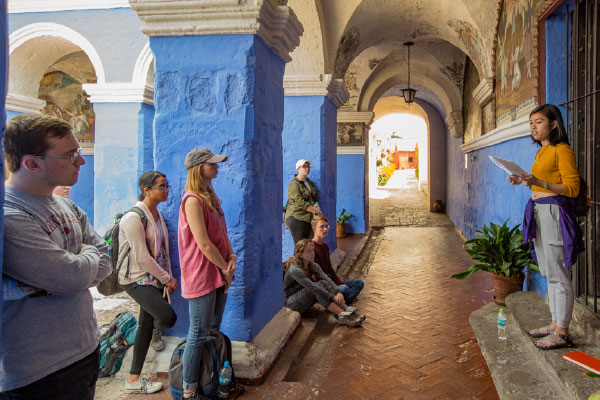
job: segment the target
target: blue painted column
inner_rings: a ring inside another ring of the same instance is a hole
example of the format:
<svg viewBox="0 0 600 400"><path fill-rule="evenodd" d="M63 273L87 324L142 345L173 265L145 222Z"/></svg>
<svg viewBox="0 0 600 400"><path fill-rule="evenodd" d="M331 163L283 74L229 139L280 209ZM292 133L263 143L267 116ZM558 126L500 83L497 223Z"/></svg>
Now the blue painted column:
<svg viewBox="0 0 600 400"><path fill-rule="evenodd" d="M225 154L230 159L220 165L219 176L213 182L216 193L220 196L234 252L238 255L235 280L230 288L221 330L235 341L250 342L283 307L281 253L282 155L281 134L283 123L283 91L282 84L285 62L290 60L289 53L298 43L302 28L294 13L281 2L265 1L258 5L240 4L238 12L230 13L230 1L214 1L210 7L197 2L180 11L191 17L180 20L172 8L167 16L155 8L152 1L136 0L131 6L146 24L142 31L150 37L150 46L155 58L155 168L167 174L172 187L171 195L163 210L169 229L172 267L178 279L180 275L177 247L177 230L179 209L187 174L184 164L185 155L194 147L206 147L218 154ZM189 323L188 304L177 291L171 302L178 315L177 325L167 333L180 336L187 334ZM235 33L229 30L235 25Z"/></svg>
<svg viewBox="0 0 600 400"><path fill-rule="evenodd" d="M366 233L369 221L369 210L368 206L369 196L368 192L369 184L368 179L369 173L367 156L369 139L369 128L374 116L373 112L363 112L343 111L338 113L337 124L362 124L364 128L364 146L337 146L337 158L338 162L337 171L338 176L337 185L338 195L336 205L336 213L339 214L344 209L355 216L347 220L346 233Z"/></svg>
<svg viewBox="0 0 600 400"><path fill-rule="evenodd" d="M309 177L316 185L323 214L329 219L331 226L334 226L336 217L336 200L337 196L336 185L337 166L336 151L336 129L337 109L346 102L349 95L341 80L331 80L331 75L297 75L284 77L285 98L284 103L284 127L282 135L283 153L283 204L288 200L287 192L289 183L296 173L295 164L300 159L311 160L311 171ZM290 231L284 227L282 238L282 255L284 260L293 255L294 244ZM331 251L335 250L337 243L334 228L326 238Z"/></svg>
<svg viewBox="0 0 600 400"><path fill-rule="evenodd" d="M5 109L5 97L7 92L8 72L8 45L7 41L8 23L6 13L6 0L0 0L0 116L0 140L3 139L6 125ZM3 212L0 216L0 274L2 273L3 235ZM4 198L4 178L0 184L0 206L3 210ZM4 150L0 154L0 162L2 166L2 171L4 176ZM0 288L0 315L2 312L2 299L3 297L2 288ZM2 327L0 323L0 336L2 333Z"/></svg>
<svg viewBox="0 0 600 400"><path fill-rule="evenodd" d="M94 164L93 182L80 180L74 188L76 197L86 190L94 192L94 226L97 231L103 233L113 224L115 214L128 210L136 202L139 191L137 185L138 178L144 171L154 169L152 123L154 112L151 90L145 87L133 88L123 84L107 83L105 84L86 84L82 86L90 97L96 116L94 154L93 160Z"/></svg>

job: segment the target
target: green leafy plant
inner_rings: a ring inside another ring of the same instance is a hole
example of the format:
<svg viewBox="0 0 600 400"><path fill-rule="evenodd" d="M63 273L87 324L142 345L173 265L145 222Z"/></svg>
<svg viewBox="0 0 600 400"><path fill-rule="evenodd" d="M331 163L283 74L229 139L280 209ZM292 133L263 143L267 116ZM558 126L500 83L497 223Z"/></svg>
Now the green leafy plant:
<svg viewBox="0 0 600 400"><path fill-rule="evenodd" d="M381 159L377 159L376 162L376 166L381 166L383 165L383 161Z"/></svg>
<svg viewBox="0 0 600 400"><path fill-rule="evenodd" d="M380 186L385 186L388 180L387 175L383 172L382 172L378 174L378 185Z"/></svg>
<svg viewBox="0 0 600 400"><path fill-rule="evenodd" d="M469 254L473 260L479 262L471 266L463 272L452 275L452 278L459 279L465 279L475 272L481 270L505 277L515 277L520 275L527 264L530 268L539 272L539 267L535 265L530 253L529 246L522 241L522 233L518 225L512 228L508 228L508 218L503 225L491 223L489 228L485 224L483 228L475 230L478 234L472 239L465 242L463 246Z"/></svg>
<svg viewBox="0 0 600 400"><path fill-rule="evenodd" d="M349 218L353 217L353 213L352 215L351 213L345 214L346 210L344 207L341 212L338 216L337 219L337 223L341 225L345 223Z"/></svg>

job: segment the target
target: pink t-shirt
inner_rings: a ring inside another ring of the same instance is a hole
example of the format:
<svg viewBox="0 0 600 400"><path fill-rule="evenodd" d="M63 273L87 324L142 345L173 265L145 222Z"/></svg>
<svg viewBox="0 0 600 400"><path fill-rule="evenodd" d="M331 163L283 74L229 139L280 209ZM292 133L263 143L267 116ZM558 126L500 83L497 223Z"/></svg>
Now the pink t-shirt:
<svg viewBox="0 0 600 400"><path fill-rule="evenodd" d="M194 193L186 193L181 202L178 229L178 243L181 272L181 279L182 297L187 299L199 297L207 294L225 284L217 266L211 262L200 250L190 229L184 207L186 201L190 196L198 199L202 207L208 236L225 260L229 257L229 250L226 223L220 205L213 204L213 209L209 210L202 199Z"/></svg>

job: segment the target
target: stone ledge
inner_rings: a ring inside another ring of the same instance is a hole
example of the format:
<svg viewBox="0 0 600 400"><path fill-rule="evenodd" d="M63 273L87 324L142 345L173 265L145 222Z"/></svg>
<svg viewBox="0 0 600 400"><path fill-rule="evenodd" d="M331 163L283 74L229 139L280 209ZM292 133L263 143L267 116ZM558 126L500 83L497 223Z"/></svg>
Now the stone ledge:
<svg viewBox="0 0 600 400"><path fill-rule="evenodd" d="M232 341L232 348L234 361L233 365L237 376L243 384L258 385L262 383L277 360L289 340L294 334L301 321L301 317L299 313L285 307L282 307L279 311L254 339L252 342L244 342Z"/></svg>
<svg viewBox="0 0 600 400"><path fill-rule="evenodd" d="M534 340L527 335L527 331L533 328L546 325L551 317L546 302L535 292L517 292L507 297L506 304L508 341L498 341L496 319L499 307L491 303L471 313L470 322L501 399L543 398L548 399L587 399L598 387L598 380L584 376L585 370L564 360L561 355L576 350L581 350L596 356L600 356L600 348L587 344L575 318L570 328L577 349L561 349L549 351L541 351L534 346ZM582 312L581 307L576 304L576 315Z"/></svg>
<svg viewBox="0 0 600 400"><path fill-rule="evenodd" d="M561 400L570 398L564 388L557 384L556 378L546 370L540 362L538 350L533 347L517 325L510 311L506 307L507 319L507 332L508 340L502 341L498 340L496 319L499 307L493 303L490 303L471 314L469 320L487 364L499 396L503 400L540 399L552 399Z"/></svg>
<svg viewBox="0 0 600 400"><path fill-rule="evenodd" d="M598 389L598 380L584 375L585 369L568 362L562 358L563 354L577 350L580 350L598 357L600 353L600 348L587 344L587 338L581 334L582 330L577 327L577 321L573 321L570 332L577 347L572 349L561 349L550 351L539 351L533 344L533 339L528 340L528 344L535 351L535 355L546 369L553 371L558 382L564 387L568 394L568 398L580 399L585 400ZM526 331L546 324L552 319L547 304L536 292L517 292L507 297L506 301L507 305L512 311L517 326L523 336L528 338Z"/></svg>
<svg viewBox="0 0 600 400"><path fill-rule="evenodd" d="M251 342L232 341L233 365L236 376L242 384L259 385L263 381L290 339L294 334L301 321L300 314L287 308L283 307ZM166 346L164 350L159 352L149 349L142 372L147 375L159 375L163 373L168 373L171 355L177 346L183 339L179 337L169 336L163 336ZM114 380L116 384L122 384L128 376L133 358L133 346L126 353L121 369L117 373Z"/></svg>

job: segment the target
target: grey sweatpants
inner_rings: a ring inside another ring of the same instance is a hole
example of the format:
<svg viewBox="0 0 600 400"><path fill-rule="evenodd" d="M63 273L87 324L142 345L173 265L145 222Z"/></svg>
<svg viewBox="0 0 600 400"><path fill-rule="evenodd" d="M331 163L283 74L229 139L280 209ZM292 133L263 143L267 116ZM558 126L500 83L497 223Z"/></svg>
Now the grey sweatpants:
<svg viewBox="0 0 600 400"><path fill-rule="evenodd" d="M303 313L308 310L317 302L326 308L330 305L332 301L328 295L329 294L333 296L338 289L336 285L332 286L327 280L321 280L315 283L315 284L322 287L327 291L325 292L318 290L316 291L306 287L291 295L286 301L285 306L302 314Z"/></svg>
<svg viewBox="0 0 600 400"><path fill-rule="evenodd" d="M548 279L548 299L553 321L557 321L558 326L562 328L568 328L572 315L574 299L574 292L570 276L569 267L564 266L564 250L561 232L559 206L554 204L535 204L536 237L534 241L535 250L541 274Z"/></svg>

